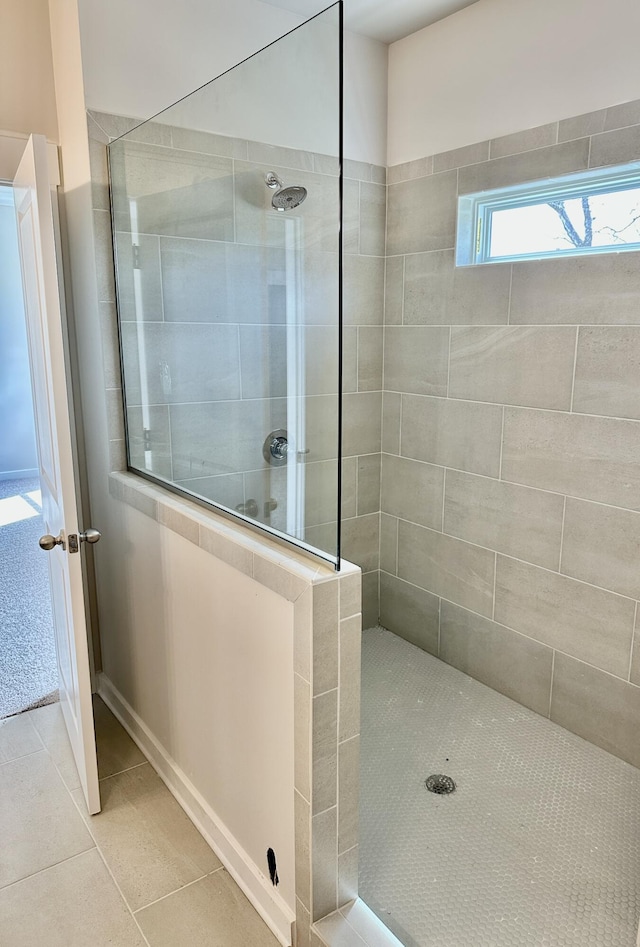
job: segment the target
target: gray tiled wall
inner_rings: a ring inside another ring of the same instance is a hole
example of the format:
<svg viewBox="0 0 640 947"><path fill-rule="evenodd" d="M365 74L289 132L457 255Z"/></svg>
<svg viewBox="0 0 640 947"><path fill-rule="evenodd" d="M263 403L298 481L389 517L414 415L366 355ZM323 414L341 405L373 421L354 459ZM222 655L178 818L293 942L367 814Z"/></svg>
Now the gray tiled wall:
<svg viewBox="0 0 640 947"><path fill-rule="evenodd" d="M127 381L129 440L133 463L144 468L141 382L137 361L142 344L147 362L147 396L151 405L146 446L151 448L153 473L232 508L254 497L263 520L284 531L286 520L286 469L268 468L262 463L261 444L268 432L286 425L286 350L283 293L285 255L281 216L272 214L265 231L264 205L269 193L261 180L265 162L285 179L306 185L314 199L306 202L303 253L308 445L313 451L306 464L306 540L330 551L335 542L337 332L335 222L337 218L336 159L293 150L269 148L266 155L262 145L148 122L111 155L113 180L125 180L137 198L139 286L136 312L131 220L125 193L116 187L113 204L116 219L123 353ZM343 556L362 566L366 609L369 623L376 623L378 606L381 405L386 209L385 169L353 161L344 162ZM103 143L135 124L130 119L90 112L96 231L107 246L109 205ZM113 288L107 273L100 281L106 321L113 318ZM270 515L262 517L265 502L275 498L279 506ZM230 412L236 433L230 442L226 435ZM204 449L229 442L230 450ZM121 384L114 367L114 388ZM121 445L114 458L121 463Z"/></svg>
<svg viewBox="0 0 640 947"><path fill-rule="evenodd" d="M640 159L640 104L636 101L389 169L386 274L381 499L381 623L458 668L633 763L640 766L640 645L634 637L640 581L640 258L639 252L455 268L453 256L457 194Z"/></svg>

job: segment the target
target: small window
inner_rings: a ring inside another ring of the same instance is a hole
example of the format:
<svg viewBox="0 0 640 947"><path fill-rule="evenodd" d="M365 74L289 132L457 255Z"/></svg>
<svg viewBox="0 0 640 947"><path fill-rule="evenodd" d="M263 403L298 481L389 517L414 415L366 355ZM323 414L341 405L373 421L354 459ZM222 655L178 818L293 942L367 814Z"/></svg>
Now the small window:
<svg viewBox="0 0 640 947"><path fill-rule="evenodd" d="M464 265L578 255L640 249L640 163L587 171L547 180L464 195L459 198L456 256L456 265Z"/></svg>

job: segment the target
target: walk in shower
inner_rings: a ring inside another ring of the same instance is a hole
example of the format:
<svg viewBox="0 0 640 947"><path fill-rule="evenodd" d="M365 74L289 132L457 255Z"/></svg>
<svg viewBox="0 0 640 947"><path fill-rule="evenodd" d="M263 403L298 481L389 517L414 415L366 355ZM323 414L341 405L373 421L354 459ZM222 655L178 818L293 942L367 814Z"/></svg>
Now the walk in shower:
<svg viewBox="0 0 640 947"><path fill-rule="evenodd" d="M336 563L339 559L341 219L341 73L340 6L335 6L110 144L109 157L129 469L312 550Z"/></svg>
<svg viewBox="0 0 640 947"><path fill-rule="evenodd" d="M363 633L361 753L360 895L407 947L635 945L640 911L640 678L638 670L637 601L640 594L640 232L637 227L640 105L632 103L417 160L388 170L379 623ZM449 794L428 792L431 776L449 777Z"/></svg>
<svg viewBox="0 0 640 947"><path fill-rule="evenodd" d="M640 914L640 659L635 635L640 594L640 233L637 228L640 104L625 103L479 143L471 139L462 147L386 168L342 157L340 11L337 4L273 45L108 145L129 469L173 491L302 547L337 565L343 555L363 569L362 669L354 641L340 639L339 661L301 726L312 732L313 820L329 812L336 832L322 854L339 881L321 892L326 914L358 895L406 947L634 947ZM352 810L341 820L341 787L354 785L360 763L360 833ZM336 684L362 696L361 722L339 708Z"/></svg>

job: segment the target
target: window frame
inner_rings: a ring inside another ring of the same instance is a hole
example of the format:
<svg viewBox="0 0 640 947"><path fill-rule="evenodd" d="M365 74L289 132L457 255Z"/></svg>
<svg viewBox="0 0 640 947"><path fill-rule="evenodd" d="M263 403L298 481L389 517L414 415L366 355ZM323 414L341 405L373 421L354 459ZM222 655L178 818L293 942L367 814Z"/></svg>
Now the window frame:
<svg viewBox="0 0 640 947"><path fill-rule="evenodd" d="M528 260L535 260L640 250L640 240L633 243L594 247L572 247L547 251L496 256L490 255L492 215L495 211L537 205L553 200L565 200L640 188L640 160L631 163L594 169L587 169L552 178L539 179L515 185L459 195L458 204L455 256L455 266L483 265Z"/></svg>

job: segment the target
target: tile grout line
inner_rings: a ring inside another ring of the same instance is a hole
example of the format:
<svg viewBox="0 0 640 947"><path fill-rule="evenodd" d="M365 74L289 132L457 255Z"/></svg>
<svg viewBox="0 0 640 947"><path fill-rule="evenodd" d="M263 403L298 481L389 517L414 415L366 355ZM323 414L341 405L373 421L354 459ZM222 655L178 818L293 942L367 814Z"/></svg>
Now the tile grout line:
<svg viewBox="0 0 640 947"><path fill-rule="evenodd" d="M567 496L565 495L564 497L562 519L561 526L560 539L560 543L558 567L557 571L559 575L564 575L561 571L562 563L563 550L565 530L565 524L567 501Z"/></svg>
<svg viewBox="0 0 640 947"><path fill-rule="evenodd" d="M569 414L574 414L574 397L577 369L578 346L580 333L580 326L576 325L576 335L574 352L572 380Z"/></svg>
<svg viewBox="0 0 640 947"><path fill-rule="evenodd" d="M638 602L636 602L636 606L634 614L633 632L631 638L631 643L629 665L628 675L628 679L629 683L632 683L631 678L631 674L633 662L633 657L635 644L636 626L638 614Z"/></svg>
<svg viewBox="0 0 640 947"><path fill-rule="evenodd" d="M445 514L446 488L446 483L447 467L444 467L443 472L442 498L441 521L440 531L444 534Z"/></svg>
<svg viewBox="0 0 640 947"><path fill-rule="evenodd" d="M40 748L35 750L12 757L11 759L0 761L0 768L16 762L38 754L43 752L47 752L46 748Z"/></svg>
<svg viewBox="0 0 640 947"><path fill-rule="evenodd" d="M496 551L494 554L494 573L492 611L492 621L495 621L496 605L496 599L497 577L497 560L498 554Z"/></svg>
<svg viewBox="0 0 640 947"><path fill-rule="evenodd" d="M0 886L0 894L16 886L29 881L43 874L75 860L97 850L96 844L83 851L62 859L51 865L49 865L5 885Z"/></svg>
<svg viewBox="0 0 640 947"><path fill-rule="evenodd" d="M430 532L453 539L470 547L501 556L532 568L537 569L600 591L606 592L613 596L634 602L638 600L634 595L617 591L603 586L596 585L586 580L564 573L560 573L556 569L523 559L511 553L506 553L478 543L467 540L441 530L415 523L402 517L397 517L399 522L403 522L416 529Z"/></svg>
<svg viewBox="0 0 640 947"><path fill-rule="evenodd" d="M141 928L128 901L123 892L113 873L105 855L97 841L91 829L91 822L87 823L82 812L71 791L66 789L81 819L94 843L94 846L121 899L133 920L141 935L145 943L150 947L149 942ZM87 818L92 819L91 814Z"/></svg>
<svg viewBox="0 0 640 947"><path fill-rule="evenodd" d="M132 766L126 768L99 778L99 783L115 777L131 771L145 765L150 765L148 760L146 759L141 762Z"/></svg>
<svg viewBox="0 0 640 947"><path fill-rule="evenodd" d="M516 629L499 621L494 621L498 626L515 635L537 644L549 650L555 651L611 677L623 683L629 683L635 688L640 690L640 685L636 685L617 674L600 667L555 646L533 637L525 632ZM490 617L466 606L453 601L415 584L399 576L392 576L420 591L426 592L435 598L439 598L441 603L449 604L479 618L491 621ZM380 625L386 630L386 626Z"/></svg>
<svg viewBox="0 0 640 947"><path fill-rule="evenodd" d="M184 890L198 883L224 869L222 865L219 868L215 869L211 872L208 872L193 880L158 898L132 911L134 917L148 908L163 901Z"/></svg>

